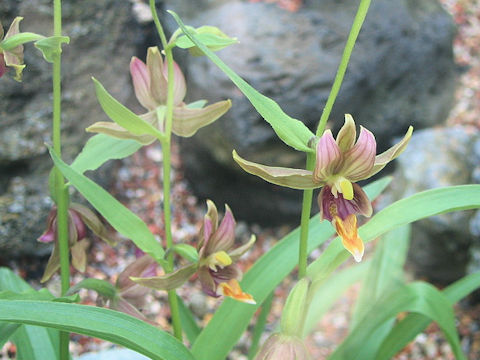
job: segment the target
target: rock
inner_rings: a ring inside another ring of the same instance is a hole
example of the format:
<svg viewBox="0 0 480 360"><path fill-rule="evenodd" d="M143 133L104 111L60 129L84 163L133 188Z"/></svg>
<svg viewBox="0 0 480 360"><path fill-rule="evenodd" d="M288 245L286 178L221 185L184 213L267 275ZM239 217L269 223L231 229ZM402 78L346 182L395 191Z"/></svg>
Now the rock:
<svg viewBox="0 0 480 360"><path fill-rule="evenodd" d="M456 126L449 128L440 128L428 129L415 132L406 150L397 160L397 167L389 193L382 203L389 203L421 191L440 187L473 183L480 183L479 179L473 175L480 171L480 132L475 127L461 126ZM480 264L478 253L480 246L480 211L476 210L454 212L431 217L417 222L413 224L412 239L409 255L409 262L418 277L425 277L437 283L447 284L462 277L468 271L479 270Z"/></svg>
<svg viewBox="0 0 480 360"><path fill-rule="evenodd" d="M381 150L387 148L393 137L404 133L410 124L419 129L444 122L452 104L456 70L452 55L453 21L436 0L420 2L379 0L373 2L352 56L349 68L331 116L332 127L336 130L343 124L344 113L351 113L357 122L375 133ZM277 101L286 113L305 122L311 129L315 128L330 90L356 10L357 2L309 1L296 13L287 12L272 4L225 1L200 1L202 11L192 14L192 8L187 11L185 1L166 2L168 6L186 14L185 22L195 26L206 24L219 26L227 35L238 37L240 43L222 50L219 55L227 64L259 91ZM202 129L193 139L182 142L186 174L194 188L200 196L226 200L241 218L263 222L297 220L301 195L298 191L290 191L264 184L243 173L232 160L231 151L235 148L240 155L250 160L277 166L304 167L304 155L293 151L279 141L268 124L260 117L241 93L211 61L204 57L188 58L187 77L190 99L205 98L213 102L226 98L232 98L233 107L223 118L207 129Z"/></svg>
<svg viewBox="0 0 480 360"><path fill-rule="evenodd" d="M22 83L18 83L4 75L0 81L0 137L2 141L0 145L0 257L28 255L44 255L47 250L44 244L37 244L36 239L44 230L46 217L51 207L51 202L48 197L47 179L52 163L46 151L45 142L51 143L51 104L52 100L51 65L43 60L41 53L28 43L25 47L25 61L27 65ZM95 76L119 101L124 101L132 95L128 66L131 56L135 55L137 42L142 40L142 35L132 16L130 3L111 0L87 0L77 3L73 2L63 4L63 34L70 36L70 44L63 47L62 64L63 107L62 117L63 157L68 163L76 156L89 136L84 129L95 121L107 121L106 116L97 102L91 76ZM1 19L4 26L8 26L15 16L24 16L20 31L30 31L48 35L52 34L52 1L38 0L23 2L2 0L1 9L5 8L8 18ZM102 184L107 185L110 178L99 175L95 180L103 180Z"/></svg>

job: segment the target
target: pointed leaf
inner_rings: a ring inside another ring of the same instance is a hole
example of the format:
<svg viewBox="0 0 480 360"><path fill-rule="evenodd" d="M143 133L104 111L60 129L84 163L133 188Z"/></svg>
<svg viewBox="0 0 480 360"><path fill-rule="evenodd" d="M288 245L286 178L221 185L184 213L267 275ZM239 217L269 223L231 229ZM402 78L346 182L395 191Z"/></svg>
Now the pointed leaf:
<svg viewBox="0 0 480 360"><path fill-rule="evenodd" d="M92 290L96 292L100 295L106 298L110 299L114 299L117 294L117 289L112 284L107 281L99 279L92 278L88 278L81 281L73 286L69 289L67 294L73 294L77 292L81 289L85 289Z"/></svg>
<svg viewBox="0 0 480 360"><path fill-rule="evenodd" d="M46 38L43 36L35 33L27 32L21 32L3 40L0 43L0 49L7 51L11 50L18 46L23 44L29 42L40 40Z"/></svg>
<svg viewBox="0 0 480 360"><path fill-rule="evenodd" d="M59 303L40 301L0 300L0 321L4 321L43 326L99 338L121 345L147 356L154 360L194 360L193 356L184 345L171 335L135 318L116 311L84 305ZM55 359L54 356L47 359ZM38 352L43 356L46 354Z"/></svg>
<svg viewBox="0 0 480 360"><path fill-rule="evenodd" d="M63 162L54 152L50 147L50 154L55 164L66 178L119 233L130 239L143 251L151 255L161 266L165 265L164 254L164 250L143 221L119 202L101 187Z"/></svg>
<svg viewBox="0 0 480 360"><path fill-rule="evenodd" d="M92 78L95 84L96 94L102 108L109 118L122 127L135 135L143 135L148 134L157 137L163 137L163 134L157 129L127 108L110 95L105 89L101 83L94 78Z"/></svg>
<svg viewBox="0 0 480 360"><path fill-rule="evenodd" d="M272 127L281 140L290 146L297 150L307 152L314 152L314 150L308 146L308 142L315 136L302 122L291 117L284 113L277 103L257 91L231 69L200 41L198 40L197 36L192 34L185 26L178 16L175 12L169 11L185 34L198 48L228 76L249 100L261 115Z"/></svg>
<svg viewBox="0 0 480 360"><path fill-rule="evenodd" d="M143 277L131 277L131 280L141 285L151 288L159 290L170 290L175 289L179 287L185 283L197 270L197 264L191 264L191 265L180 268L173 272L163 276L149 277L141 278Z"/></svg>

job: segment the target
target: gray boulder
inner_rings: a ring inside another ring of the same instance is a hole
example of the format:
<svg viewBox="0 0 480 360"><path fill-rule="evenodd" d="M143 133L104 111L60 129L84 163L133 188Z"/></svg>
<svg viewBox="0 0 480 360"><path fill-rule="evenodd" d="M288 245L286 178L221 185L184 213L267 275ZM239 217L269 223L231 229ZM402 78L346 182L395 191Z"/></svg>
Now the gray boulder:
<svg viewBox="0 0 480 360"><path fill-rule="evenodd" d="M51 142L51 64L45 62L40 53L31 44L27 44L25 52L26 67L22 83L17 83L6 76L0 79L0 139L0 237L0 256L5 258L24 255L41 255L49 250L44 244L37 244L36 239L44 230L46 217L51 207L51 202L48 196L47 179L52 164L43 142ZM111 0L85 0L87 1L65 3L63 7L63 33L70 37L70 45L64 46L62 62L63 110L62 118L63 156L68 163L75 157L89 136L84 129L93 122L107 120L95 97L91 76L95 76L119 101L125 101L132 93L128 68L130 57L136 53L136 45L143 37L132 16L130 2ZM51 1L35 0L20 2L12 0L1 2L2 23L7 26L15 16L24 16L20 31L31 31L50 36L53 27ZM103 177L103 185L107 182L110 177Z"/></svg>
<svg viewBox="0 0 480 360"><path fill-rule="evenodd" d="M415 132L406 150L397 160L397 167L389 193L383 200L384 204L406 197L420 191L446 186L476 183L480 183L480 132L475 127L461 126L456 126L449 128L440 128L428 129ZM449 283L463 276L467 272L478 271L480 267L480 211L476 210L454 212L431 217L413 224L412 241L409 253L409 263L418 277L425 277L438 283Z"/></svg>
<svg viewBox="0 0 480 360"><path fill-rule="evenodd" d="M356 46L341 90L331 116L331 125L336 131L343 123L344 113L351 113L356 121L376 133L380 151L385 149L394 137L404 133L410 124L419 129L444 122L452 103L456 70L452 55L453 21L436 0L417 2L406 0L379 0L373 2ZM320 1L307 1L297 13L290 13L272 4L225 1L200 1L200 12L194 12L185 1L166 2L168 6L187 16L186 23L196 26L206 24L219 26L224 32L239 39L240 43L222 50L219 55L226 63L258 90L278 102L286 113L305 122L311 129L315 128L331 87L355 13L358 2ZM229 202L240 217L261 222L297 220L301 193L265 184L242 172L231 159L231 150L235 149L247 159L273 165L297 167L304 166L304 155L293 151L279 141L268 124L259 116L247 100L216 66L204 57L188 58L187 77L190 99L206 98L211 101L229 98L233 99L233 107L221 120L201 131L192 140L182 142L186 174L199 195Z"/></svg>

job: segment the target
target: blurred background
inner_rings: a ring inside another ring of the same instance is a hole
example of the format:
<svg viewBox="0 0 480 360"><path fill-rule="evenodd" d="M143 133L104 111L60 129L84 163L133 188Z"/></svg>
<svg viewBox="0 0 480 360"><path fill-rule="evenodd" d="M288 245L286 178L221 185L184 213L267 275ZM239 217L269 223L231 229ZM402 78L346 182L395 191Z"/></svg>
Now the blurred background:
<svg viewBox="0 0 480 360"><path fill-rule="evenodd" d="M420 191L436 187L480 182L480 2L476 0L374 0L358 40L341 90L328 124L335 133L343 123L343 115L350 112L358 124L370 129L376 136L380 153L413 124L415 131L407 150L385 173L393 174L394 182L376 204L377 210L396 200ZM190 139L177 140L174 145L174 235L178 241L194 241L207 198L214 200L220 208L228 202L240 224L240 238L253 230L259 237L259 245L244 263L245 268L299 222L301 193L265 183L241 171L231 158L232 149L249 160L270 165L304 167L304 157L276 139L275 134L224 74L205 58L188 56L187 52L179 51L174 55L186 74L189 100L206 99L210 102L231 98L234 106L224 117ZM303 121L312 129L316 126L329 92L358 3L353 0L196 0L157 1L159 9L174 9L190 26L215 25L240 42L219 52L221 58L256 89L277 101L287 114ZM0 264L17 270L35 285L41 276L51 249L35 240L43 231L52 203L48 195L47 178L52 165L43 142L50 142L51 102L51 68L34 48L26 45L24 80L19 84L5 76L0 81ZM141 108L134 96L128 68L131 56L145 57L147 47L159 45L148 5L143 0L64 0L64 33L72 40L63 53L63 110L64 158L68 162L74 159L89 136L83 129L95 122L108 120L95 98L91 76L95 76L120 101L140 114ZM409 275L442 286L480 268L480 211L473 210L434 217L414 224L408 264ZM127 160L107 163L90 176L141 216L160 239L163 233L159 180L161 176L161 148L153 144ZM51 0L1 0L0 19L6 28L15 16L24 16L20 30L50 35L52 31ZM311 340L315 358L323 358L346 334L349 306L356 293L353 288ZM115 250L92 240L87 276L113 278L133 257L133 247L126 242ZM456 310L463 341L473 359L480 358L480 309L477 296ZM397 359L448 359L452 356L434 325ZM200 318L207 322L216 301L192 294L187 288L184 293ZM76 353L108 346L78 336ZM176 29L172 18L166 15L162 20L170 33ZM167 314L160 311L156 320L167 327ZM277 294L280 298L289 286L288 282ZM239 352L231 359L243 359ZM48 286L56 287L55 278ZM160 310L153 305L150 313Z"/></svg>

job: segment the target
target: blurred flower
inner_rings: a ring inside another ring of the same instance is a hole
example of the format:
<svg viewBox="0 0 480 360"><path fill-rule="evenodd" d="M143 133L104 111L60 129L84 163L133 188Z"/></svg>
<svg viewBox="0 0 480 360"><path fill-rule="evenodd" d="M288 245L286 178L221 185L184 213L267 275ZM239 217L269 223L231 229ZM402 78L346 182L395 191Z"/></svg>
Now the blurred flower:
<svg viewBox="0 0 480 360"><path fill-rule="evenodd" d="M275 333L268 338L256 355L255 360L309 360L310 357L306 348L303 342L300 338L279 333Z"/></svg>
<svg viewBox="0 0 480 360"><path fill-rule="evenodd" d="M23 52L24 48L23 45L19 45L13 48L14 49L4 50L2 47L2 42L15 35L19 33L19 23L24 18L20 17L16 17L11 24L4 38L4 31L2 25L0 21L0 77L2 77L6 71L7 67L11 67L15 69L15 74L14 79L17 81L21 81L22 76L22 72L25 66L23 62Z"/></svg>
<svg viewBox="0 0 480 360"><path fill-rule="evenodd" d="M148 112L139 116L163 132L165 125L165 118L168 83L167 77L168 70L157 47L149 47L146 64L138 58L133 57L130 64L130 71L137 99ZM197 130L213 122L229 110L231 106L231 100L222 101L203 107L206 101L199 101L189 104L183 103L186 93L186 83L182 71L174 61L174 77L172 132L179 136L189 137L195 134ZM111 122L98 122L86 129L89 131L103 133L114 137L134 139L144 144L152 143L156 138L152 135L136 135L132 134L118 124Z"/></svg>
<svg viewBox="0 0 480 360"><path fill-rule="evenodd" d="M233 155L235 161L246 171L274 184L297 189L310 189L323 187L318 197L321 220L326 219L332 222L337 232L341 236L344 247L353 255L356 261L360 261L363 255L364 249L363 243L357 232L357 222L356 215L360 214L369 217L372 213L371 203L364 191L355 182L366 179L374 175L384 168L386 164L401 154L406 147L411 137L413 129L410 125L405 137L398 143L380 155L376 155L376 142L373 134L361 126L360 134L356 142L356 125L351 115L346 114L344 123L335 140L330 130L326 130L316 144L316 163L313 172L306 170L265 166L242 159L234 150Z"/></svg>
<svg viewBox="0 0 480 360"><path fill-rule="evenodd" d="M242 272L235 263L241 256L251 248L255 241L254 234L246 244L234 249L235 231L235 220L230 209L227 204L223 220L218 226L218 211L213 201L207 200L207 211L200 234L200 240L197 247L198 253L198 262L180 268L173 272L160 277L140 278L131 278L136 282L142 285L161 290L169 290L179 287L195 273L197 273L204 292L210 296L217 297L221 295L231 297L239 301L254 304L255 302L251 295L243 292L238 282L242 276Z"/></svg>
<svg viewBox="0 0 480 360"><path fill-rule="evenodd" d="M84 272L86 265L86 252L89 245L87 237L87 227L98 237L112 245L115 241L97 216L88 208L80 204L74 203L70 203L68 211L68 227L69 235L68 242L72 257L72 264L79 272ZM41 280L41 282L47 281L60 266L60 257L58 245L57 228L57 208L55 205L47 217L47 227L45 231L37 240L45 243L54 242L54 247Z"/></svg>

